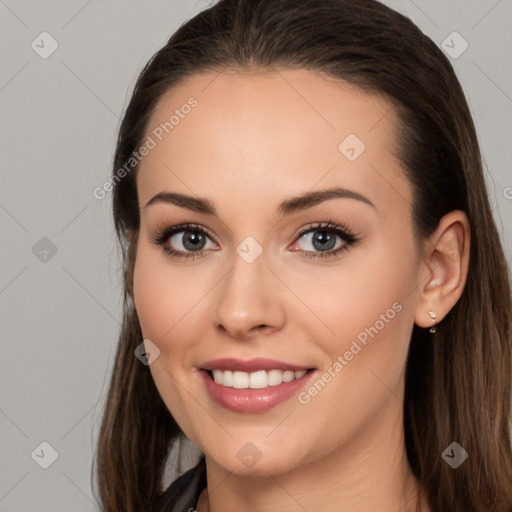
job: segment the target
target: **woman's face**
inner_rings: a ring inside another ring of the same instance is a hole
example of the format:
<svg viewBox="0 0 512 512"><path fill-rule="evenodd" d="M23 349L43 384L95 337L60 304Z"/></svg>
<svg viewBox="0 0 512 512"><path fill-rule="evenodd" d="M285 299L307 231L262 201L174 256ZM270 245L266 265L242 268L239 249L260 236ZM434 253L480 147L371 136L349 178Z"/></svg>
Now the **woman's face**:
<svg viewBox="0 0 512 512"><path fill-rule="evenodd" d="M151 117L146 135L147 153L139 165L137 182L141 222L134 275L134 299L144 338L151 341L161 351L149 367L161 397L184 433L214 462L232 473L282 473L349 447L363 447L378 431L380 444L400 435L404 373L419 285L425 283L413 237L411 211L412 190L395 156L395 116L388 102L309 71L285 70L275 73L223 73L197 75L165 94ZM275 384L296 374L273 372L246 377L246 373L256 373L258 364L230 380L229 372L216 372L220 383L212 382L204 367L237 370L235 363L207 365L212 359L233 358L243 362L261 357L277 360L272 370L286 369L285 364L313 370L293 383ZM184 224L195 225L169 234L162 245L153 242L163 229ZM171 197L147 203L159 193L188 195L187 205ZM331 188L351 191L322 198L319 194ZM275 385L247 390L247 384L266 386L269 375ZM198 201L208 201L215 213L211 213ZM165 248L177 251L182 257L171 256ZM312 194L313 200L294 200Z"/></svg>

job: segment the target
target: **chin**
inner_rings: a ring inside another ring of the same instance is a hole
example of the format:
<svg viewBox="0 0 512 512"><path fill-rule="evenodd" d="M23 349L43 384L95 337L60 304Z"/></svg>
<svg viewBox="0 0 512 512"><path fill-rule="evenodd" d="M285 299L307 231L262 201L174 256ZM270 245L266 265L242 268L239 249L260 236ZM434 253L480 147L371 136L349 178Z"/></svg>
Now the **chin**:
<svg viewBox="0 0 512 512"><path fill-rule="evenodd" d="M215 463L231 473L243 476L263 476L284 474L293 469L297 466L298 462L293 461L292 455L285 452L277 453L275 447L272 453L267 456L259 450L251 443L248 443L236 452L234 457L226 457L226 453L219 454L221 457L213 457Z"/></svg>

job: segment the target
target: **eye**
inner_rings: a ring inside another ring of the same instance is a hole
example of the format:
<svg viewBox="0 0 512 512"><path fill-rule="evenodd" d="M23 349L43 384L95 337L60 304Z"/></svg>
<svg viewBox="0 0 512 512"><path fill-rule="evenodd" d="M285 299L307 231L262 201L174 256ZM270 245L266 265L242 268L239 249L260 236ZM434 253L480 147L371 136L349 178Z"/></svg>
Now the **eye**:
<svg viewBox="0 0 512 512"><path fill-rule="evenodd" d="M162 245L165 252L172 257L179 258L194 258L206 256L205 250L205 246L208 239L211 239L211 235L203 228L197 225L189 224L185 224L166 228L158 230L152 238L152 242L158 245ZM213 249L217 247L214 243Z"/></svg>
<svg viewBox="0 0 512 512"><path fill-rule="evenodd" d="M319 258L332 257L356 244L360 240L348 226L341 226L332 221L318 223L303 230L297 235L298 240L292 245L291 252L299 252L302 257L309 258ZM185 224L157 229L151 240L154 244L162 246L166 254L173 258L197 258L206 256L209 249L215 249L219 247L212 242L213 247L207 247L208 240L212 241L213 236L207 229L195 224ZM294 248L300 241L304 241L303 248L298 250Z"/></svg>
<svg viewBox="0 0 512 512"><path fill-rule="evenodd" d="M302 256L308 258L317 258L332 257L341 252L348 249L357 243L360 239L346 226L339 226L333 221L329 221L324 223L318 223L302 231L298 235L299 239L292 247L296 246L299 241L303 240L305 241L303 245L304 249L300 251Z"/></svg>

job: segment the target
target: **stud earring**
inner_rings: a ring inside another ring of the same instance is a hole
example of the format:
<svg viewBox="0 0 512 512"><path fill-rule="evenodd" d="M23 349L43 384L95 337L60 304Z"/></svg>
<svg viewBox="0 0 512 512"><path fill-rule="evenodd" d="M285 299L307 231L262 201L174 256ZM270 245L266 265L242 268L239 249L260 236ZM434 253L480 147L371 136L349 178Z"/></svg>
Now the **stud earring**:
<svg viewBox="0 0 512 512"><path fill-rule="evenodd" d="M435 320L436 316L434 312L430 311L429 310L429 314L433 321L433 324L430 329L430 333L434 333L436 332L435 327Z"/></svg>

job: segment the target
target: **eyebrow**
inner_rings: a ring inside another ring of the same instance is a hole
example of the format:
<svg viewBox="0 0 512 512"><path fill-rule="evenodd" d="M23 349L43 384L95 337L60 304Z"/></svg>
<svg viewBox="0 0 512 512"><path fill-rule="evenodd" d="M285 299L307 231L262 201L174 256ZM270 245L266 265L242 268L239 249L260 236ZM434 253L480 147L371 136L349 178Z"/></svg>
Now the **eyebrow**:
<svg viewBox="0 0 512 512"><path fill-rule="evenodd" d="M277 215L283 216L310 208L330 199L339 198L353 199L364 203L376 209L376 206L366 197L357 192L347 189L339 187L332 188L313 192L307 192L301 195L285 200L281 203L276 210ZM205 198L194 197L178 193L164 191L157 194L146 203L145 208L156 203L173 204L180 207L204 214L218 216L216 209L212 202Z"/></svg>

